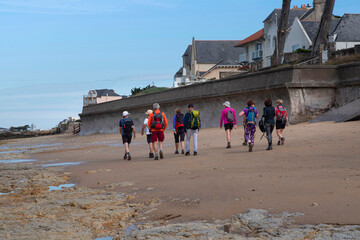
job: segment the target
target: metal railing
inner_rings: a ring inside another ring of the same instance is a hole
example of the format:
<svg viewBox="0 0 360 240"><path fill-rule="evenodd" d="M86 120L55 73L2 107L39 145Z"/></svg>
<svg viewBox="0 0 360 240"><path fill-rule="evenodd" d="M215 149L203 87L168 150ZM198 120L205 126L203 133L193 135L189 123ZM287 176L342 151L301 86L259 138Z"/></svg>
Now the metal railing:
<svg viewBox="0 0 360 240"><path fill-rule="evenodd" d="M263 51L261 50L256 50L252 52L252 59L255 60L262 59L263 57Z"/></svg>

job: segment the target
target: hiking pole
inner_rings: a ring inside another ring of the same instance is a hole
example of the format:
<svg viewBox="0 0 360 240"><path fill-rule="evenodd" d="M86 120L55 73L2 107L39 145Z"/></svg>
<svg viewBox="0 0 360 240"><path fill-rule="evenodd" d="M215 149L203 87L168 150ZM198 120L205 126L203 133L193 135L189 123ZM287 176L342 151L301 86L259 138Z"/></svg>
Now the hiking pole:
<svg viewBox="0 0 360 240"><path fill-rule="evenodd" d="M260 140L264 137L265 133L264 131L263 134L260 139ZM266 139L269 139L267 138L269 137L265 136Z"/></svg>

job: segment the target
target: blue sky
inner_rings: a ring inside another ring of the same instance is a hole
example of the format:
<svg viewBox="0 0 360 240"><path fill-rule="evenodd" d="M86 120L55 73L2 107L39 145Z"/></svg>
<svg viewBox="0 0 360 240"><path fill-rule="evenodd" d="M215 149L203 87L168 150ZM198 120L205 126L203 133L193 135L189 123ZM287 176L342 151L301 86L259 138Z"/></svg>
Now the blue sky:
<svg viewBox="0 0 360 240"><path fill-rule="evenodd" d="M281 8L282 0L231 0L225 1L153 0L5 0L0 0L0 93L0 128L35 123L38 128L50 128L69 116L77 116L82 110L82 97L91 89L111 88L121 95L129 95L132 87L143 87L154 82L156 86L172 86L173 76L182 63L182 55L193 36L200 40L241 40L264 27L262 22L274 8ZM360 13L358 0L336 0L334 14L339 15L346 13ZM291 5L312 4L312 0L304 1L293 0Z"/></svg>

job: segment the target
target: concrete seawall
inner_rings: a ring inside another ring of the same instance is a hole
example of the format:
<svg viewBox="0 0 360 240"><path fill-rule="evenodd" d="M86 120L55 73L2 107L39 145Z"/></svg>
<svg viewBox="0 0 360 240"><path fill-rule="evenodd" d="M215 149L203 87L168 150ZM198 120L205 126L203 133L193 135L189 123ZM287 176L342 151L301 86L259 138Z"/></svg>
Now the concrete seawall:
<svg viewBox="0 0 360 240"><path fill-rule="evenodd" d="M96 133L111 133L118 132L118 124L124 110L129 111L137 129L140 130L144 119L146 109L152 109L153 102L159 102L162 111L166 114L170 125L175 108L179 107L185 112L189 103L193 104L195 108L201 112L202 128L219 126L220 116L223 101L228 100L238 114L246 105L246 99L254 99L261 116L264 99L271 98L275 104L276 99L280 98L284 100L284 106L287 108L291 124L310 120L335 106L344 104L358 97L360 92L360 63L338 66L296 66L230 77L222 80L211 81L167 90L162 92L133 97L84 107L80 115L82 123L81 135ZM168 129L173 128L169 125Z"/></svg>

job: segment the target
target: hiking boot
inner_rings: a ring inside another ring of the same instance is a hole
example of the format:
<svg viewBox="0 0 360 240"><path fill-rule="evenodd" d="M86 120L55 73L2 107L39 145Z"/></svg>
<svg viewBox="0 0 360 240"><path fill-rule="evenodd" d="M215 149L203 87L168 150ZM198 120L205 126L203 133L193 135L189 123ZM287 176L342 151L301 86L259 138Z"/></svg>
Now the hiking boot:
<svg viewBox="0 0 360 240"><path fill-rule="evenodd" d="M159 152L160 156L160 159L163 159L164 157L163 151L161 151Z"/></svg>
<svg viewBox="0 0 360 240"><path fill-rule="evenodd" d="M198 155L197 154L197 152L194 152L194 156Z"/></svg>
<svg viewBox="0 0 360 240"><path fill-rule="evenodd" d="M190 154L191 153L187 152L186 151L185 156L189 156Z"/></svg>
<svg viewBox="0 0 360 240"><path fill-rule="evenodd" d="M272 150L273 148L272 147L272 143L270 143L269 142L268 147L266 150Z"/></svg>
<svg viewBox="0 0 360 240"><path fill-rule="evenodd" d="M149 158L154 158L154 153L149 153Z"/></svg>
<svg viewBox="0 0 360 240"><path fill-rule="evenodd" d="M182 149L181 153L184 154L185 153L183 149Z"/></svg>
<svg viewBox="0 0 360 240"><path fill-rule="evenodd" d="M280 145L282 143L279 141L278 140L277 145Z"/></svg>
<svg viewBox="0 0 360 240"><path fill-rule="evenodd" d="M132 159L130 153L128 153L128 155L127 160L130 161Z"/></svg>
<svg viewBox="0 0 360 240"><path fill-rule="evenodd" d="M229 141L226 148L227 149L231 148L231 145Z"/></svg>
<svg viewBox="0 0 360 240"><path fill-rule="evenodd" d="M247 142L245 140L242 145L245 146L247 146Z"/></svg>
<svg viewBox="0 0 360 240"><path fill-rule="evenodd" d="M249 145L249 152L252 152L253 146L255 144L252 143L247 144Z"/></svg>
<svg viewBox="0 0 360 240"><path fill-rule="evenodd" d="M154 160L159 160L157 153L154 158Z"/></svg>
<svg viewBox="0 0 360 240"><path fill-rule="evenodd" d="M284 136L282 139L281 137L281 145L284 145L285 140Z"/></svg>
<svg viewBox="0 0 360 240"><path fill-rule="evenodd" d="M126 152L123 158L125 161L127 158L127 154Z"/></svg>
<svg viewBox="0 0 360 240"><path fill-rule="evenodd" d="M179 151L177 150L176 149L175 154L179 154Z"/></svg>

